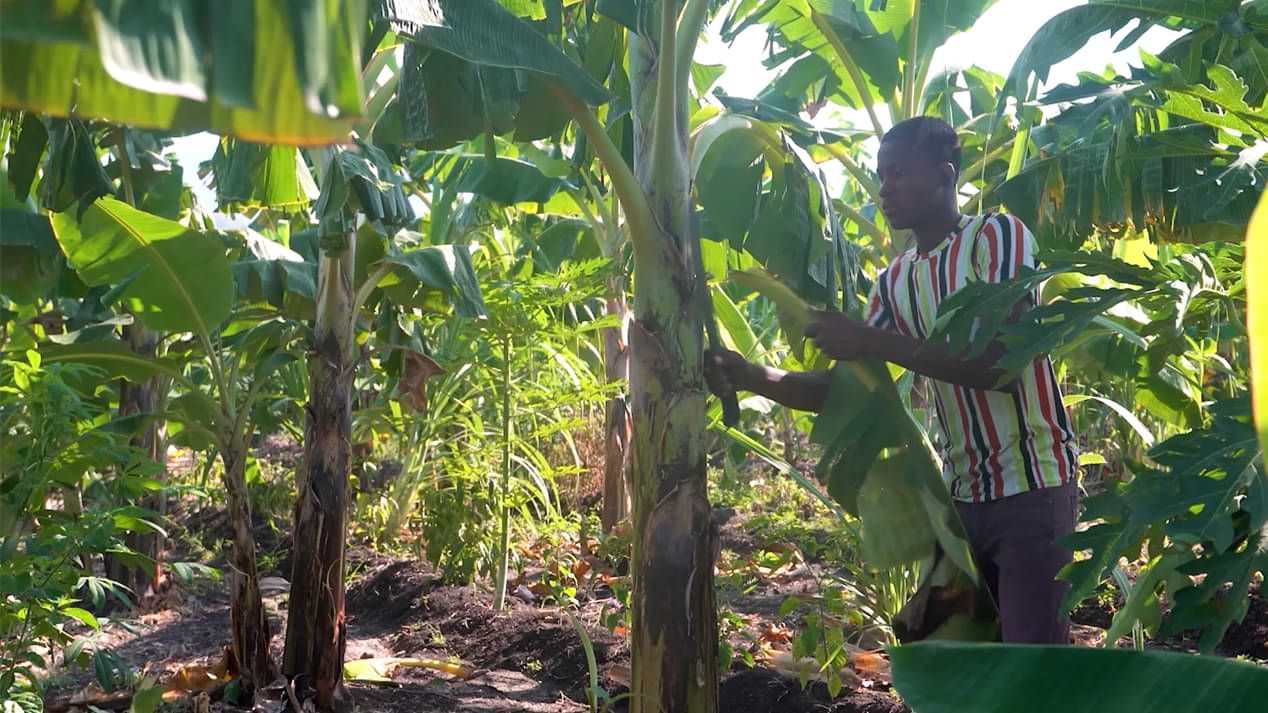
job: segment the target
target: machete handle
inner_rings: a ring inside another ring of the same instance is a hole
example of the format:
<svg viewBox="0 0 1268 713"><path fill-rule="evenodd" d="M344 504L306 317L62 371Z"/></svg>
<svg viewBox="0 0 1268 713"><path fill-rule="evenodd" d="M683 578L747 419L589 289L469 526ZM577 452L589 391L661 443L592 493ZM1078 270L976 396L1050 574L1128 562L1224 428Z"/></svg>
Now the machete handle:
<svg viewBox="0 0 1268 713"><path fill-rule="evenodd" d="M734 427L739 423L740 415L740 410L737 395L733 392L720 396L722 407L722 419L724 424L729 427Z"/></svg>

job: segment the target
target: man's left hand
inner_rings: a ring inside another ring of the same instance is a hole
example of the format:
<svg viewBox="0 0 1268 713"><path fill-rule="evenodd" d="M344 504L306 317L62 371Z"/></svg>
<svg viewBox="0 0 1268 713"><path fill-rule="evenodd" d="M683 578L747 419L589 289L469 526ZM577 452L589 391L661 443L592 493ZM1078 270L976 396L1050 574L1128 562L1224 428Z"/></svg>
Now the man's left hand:
<svg viewBox="0 0 1268 713"><path fill-rule="evenodd" d="M815 311L806 330L806 336L812 339L821 352L834 359L848 361L861 359L868 357L867 348L869 327L858 321L838 312Z"/></svg>

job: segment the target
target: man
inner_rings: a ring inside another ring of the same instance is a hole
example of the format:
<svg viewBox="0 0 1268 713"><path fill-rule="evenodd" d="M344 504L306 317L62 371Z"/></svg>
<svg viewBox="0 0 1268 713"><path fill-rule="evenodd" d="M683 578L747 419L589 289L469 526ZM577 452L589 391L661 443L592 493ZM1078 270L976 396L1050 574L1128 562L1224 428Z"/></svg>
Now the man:
<svg viewBox="0 0 1268 713"><path fill-rule="evenodd" d="M864 323L838 313L818 313L807 333L824 353L837 360L884 359L932 379L939 428L936 437L946 479L984 578L1000 610L1003 640L1010 643L1069 644L1069 623L1059 605L1069 585L1055 580L1056 573L1071 560L1071 552L1054 542L1073 531L1077 501L1075 442L1049 358L1038 359L1009 384L997 385L1003 374L995 368L1005 348L995 339L982 356L967 360L925 340L933 328L940 302L970 281L1001 282L1015 277L1022 266L1033 267L1034 238L1021 221L1009 215L990 215L976 221L960 213L956 203L960 148L953 128L936 118L922 117L901 122L884 135L877 158L882 210L891 228L913 230L917 244L879 273L872 290ZM707 375L712 390L720 394L739 389L755 392L795 409L820 411L830 387L828 372L788 373L749 363L732 351L709 353Z"/></svg>

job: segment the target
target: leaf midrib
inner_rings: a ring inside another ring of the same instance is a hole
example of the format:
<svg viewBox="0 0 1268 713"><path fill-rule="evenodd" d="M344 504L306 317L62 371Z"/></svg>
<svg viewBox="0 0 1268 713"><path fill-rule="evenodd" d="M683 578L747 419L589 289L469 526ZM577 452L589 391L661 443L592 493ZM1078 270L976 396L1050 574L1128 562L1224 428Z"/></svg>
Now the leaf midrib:
<svg viewBox="0 0 1268 713"><path fill-rule="evenodd" d="M118 214L109 203L100 200L96 205L106 214L154 258L154 262L161 267L163 272L174 286L188 309L198 328L199 336L205 339L209 339L209 331L196 304L169 264L151 242L146 239ZM185 228L183 232L194 232Z"/></svg>

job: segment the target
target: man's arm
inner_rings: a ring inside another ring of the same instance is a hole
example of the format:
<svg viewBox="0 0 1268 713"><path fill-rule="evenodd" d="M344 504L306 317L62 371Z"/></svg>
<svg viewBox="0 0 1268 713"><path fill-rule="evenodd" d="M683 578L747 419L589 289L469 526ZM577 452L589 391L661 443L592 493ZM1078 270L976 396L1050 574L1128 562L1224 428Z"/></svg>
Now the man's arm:
<svg viewBox="0 0 1268 713"><path fill-rule="evenodd" d="M866 325L840 313L820 312L807 330L807 336L813 338L823 352L834 359L849 360L872 358L888 361L930 378L964 387L983 390L1006 389L1008 385L998 385L1004 373L994 367L1005 354L1005 347L997 340L993 340L981 355L968 359L952 354L945 347L896 332ZM1018 305L1008 321L1016 320L1023 305Z"/></svg>
<svg viewBox="0 0 1268 713"><path fill-rule="evenodd" d="M817 413L821 411L831 384L831 379L828 371L789 372L753 364L754 371L749 384L745 389L775 401L789 408Z"/></svg>
<svg viewBox="0 0 1268 713"><path fill-rule="evenodd" d="M997 385L1005 373L994 367L1005 354L1005 347L998 341L992 341L981 355L967 359L951 354L945 347L898 333L863 326L868 332L862 337L863 350L866 356L892 362L924 376L960 386L979 390L1006 389L1008 385Z"/></svg>
<svg viewBox="0 0 1268 713"><path fill-rule="evenodd" d="M787 407L799 410L818 412L822 409L831 383L828 371L788 372L747 362L737 353L730 351L708 351L707 356L706 378L714 394L731 393L737 390L749 391L773 400Z"/></svg>

